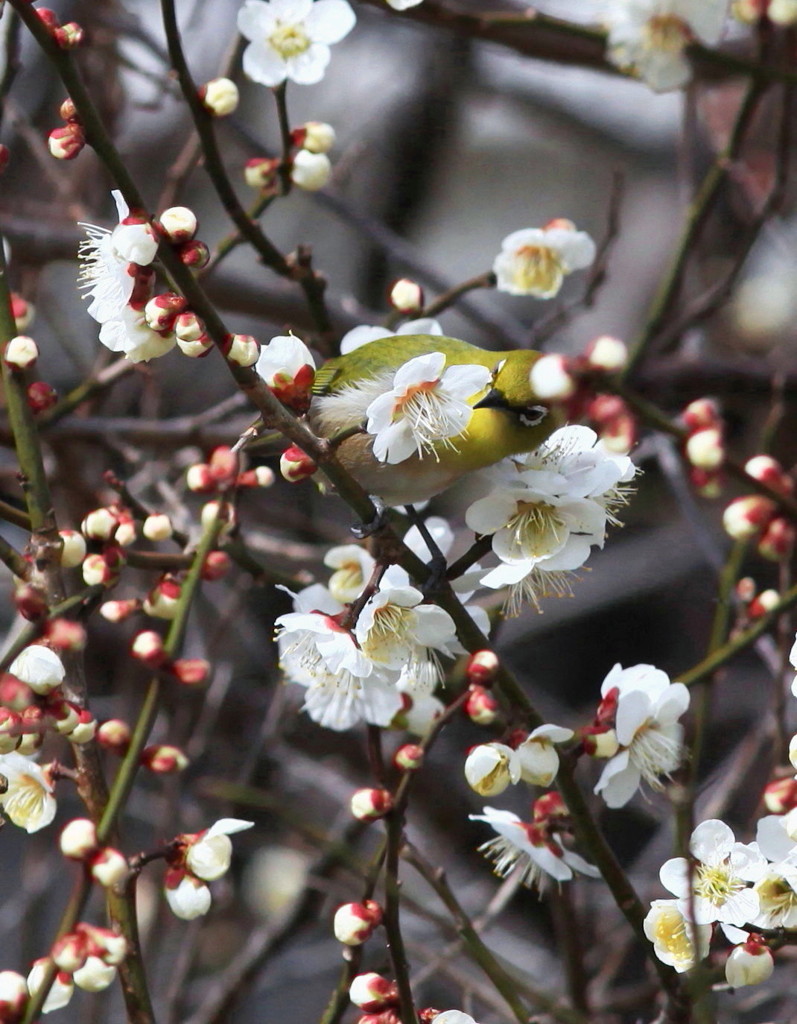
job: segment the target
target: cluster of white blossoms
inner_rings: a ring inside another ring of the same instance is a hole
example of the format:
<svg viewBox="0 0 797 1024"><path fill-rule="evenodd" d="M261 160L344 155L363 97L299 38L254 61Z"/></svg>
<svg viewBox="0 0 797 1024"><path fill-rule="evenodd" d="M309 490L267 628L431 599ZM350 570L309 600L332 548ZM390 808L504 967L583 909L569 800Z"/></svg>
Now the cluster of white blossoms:
<svg viewBox="0 0 797 1024"><path fill-rule="evenodd" d="M492 536L492 550L502 563L481 577L481 584L492 589L510 587L506 609L516 613L525 598L535 602L546 594L568 592L568 574L584 565L593 546L603 547L608 523L615 522L614 511L626 502L625 487L637 472L629 457L610 452L598 439L595 431L583 426L562 427L533 452L506 460L487 472L491 490L466 510L466 524L477 534Z"/></svg>
<svg viewBox="0 0 797 1024"><path fill-rule="evenodd" d="M175 346L174 334L154 332L147 323L144 314L144 302L135 302L135 288L150 279L150 267L157 253L158 244L152 226L143 218L132 215L120 192L113 190L112 195L116 204L119 223L112 231L88 224L82 224L88 235L79 248L79 257L82 263L79 285L90 300L87 312L101 325L99 340L112 351L123 353L131 362L145 361L163 355Z"/></svg>
<svg viewBox="0 0 797 1024"><path fill-rule="evenodd" d="M719 42L729 10L729 0L608 0L604 18L608 31L608 55L614 64L637 73L655 92L664 92L680 88L690 81L691 70L686 50L690 43L697 42L712 46Z"/></svg>
<svg viewBox="0 0 797 1024"><path fill-rule="evenodd" d="M659 959L683 973L708 954L714 926L718 925L727 940L736 944L726 959L726 979L733 988L765 982L774 970L774 958L762 933L777 929L797 929L797 811L792 794L784 799L774 798L779 812L765 816L758 821L755 843L737 842L729 825L718 819L705 820L695 828L689 843L690 860L681 856L668 860L659 871L662 884L675 898L654 900L645 921L645 931ZM789 755L792 766L797 770L797 735L790 742ZM790 654L791 664L797 669L797 640ZM772 785L781 792L784 780L779 779ZM791 689L797 697L797 679Z"/></svg>
<svg viewBox="0 0 797 1024"><path fill-rule="evenodd" d="M391 566L379 579L378 589L365 600L353 622L351 604L358 601L368 585L374 565L371 555L355 544L330 549L324 562L335 570L327 586L313 584L294 596L294 611L276 619L280 664L287 680L306 688L304 710L317 723L335 730L346 730L360 721L385 727L395 723L422 735L444 706L432 695L441 680L440 658L463 653L452 617L441 608L424 602L423 594L410 584L407 574L399 566ZM446 551L453 539L445 523L431 520L429 526L437 544ZM420 557L429 558L429 551L416 528L410 530L404 540ZM467 608L481 629L487 626L487 616L481 608Z"/></svg>

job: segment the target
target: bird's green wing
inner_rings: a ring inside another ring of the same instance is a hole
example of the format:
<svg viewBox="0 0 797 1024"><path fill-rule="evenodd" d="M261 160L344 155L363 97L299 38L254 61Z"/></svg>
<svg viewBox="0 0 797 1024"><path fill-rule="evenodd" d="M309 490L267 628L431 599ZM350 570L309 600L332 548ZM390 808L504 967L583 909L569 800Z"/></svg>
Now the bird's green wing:
<svg viewBox="0 0 797 1024"><path fill-rule="evenodd" d="M431 352L444 352L448 365L470 363L492 367L501 358L498 354L479 348L461 340L435 335L399 335L374 340L348 353L328 360L316 373L312 392L317 395L331 394L345 384L371 377L385 370L396 369L411 358Z"/></svg>

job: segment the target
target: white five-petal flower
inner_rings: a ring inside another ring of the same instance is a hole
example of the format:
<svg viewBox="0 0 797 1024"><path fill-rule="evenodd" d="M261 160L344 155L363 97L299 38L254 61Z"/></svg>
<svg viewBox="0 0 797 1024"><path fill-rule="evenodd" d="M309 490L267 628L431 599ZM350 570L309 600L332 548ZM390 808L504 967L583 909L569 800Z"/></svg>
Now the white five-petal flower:
<svg viewBox="0 0 797 1024"><path fill-rule="evenodd" d="M339 42L351 31L357 21L354 12L345 0L246 0L238 14L238 29L249 42L243 56L243 71L251 80L272 88L289 79L299 84L314 84L322 80L331 56L330 45Z"/></svg>
<svg viewBox="0 0 797 1024"><path fill-rule="evenodd" d="M690 43L697 40L711 47L719 41L728 12L729 0L610 0L606 13L609 58L618 66L635 70L654 91L663 92L679 88L690 80L691 70L685 51Z"/></svg>
<svg viewBox="0 0 797 1024"><path fill-rule="evenodd" d="M7 817L16 825L31 833L35 832L51 823L56 813L56 802L52 781L45 769L34 761L16 752L11 752L0 756L0 777L5 780L5 790L0 793L0 806Z"/></svg>
<svg viewBox="0 0 797 1024"><path fill-rule="evenodd" d="M691 866L685 857L673 858L665 862L660 871L661 883L678 898L678 908L683 915L692 919L699 925L708 925L715 921L739 927L752 922L760 914L759 894L748 884L758 881L767 871L767 862L756 844L744 844L736 842L732 831L727 824L717 819L710 819L697 826L690 840L690 851L696 863Z"/></svg>
<svg viewBox="0 0 797 1024"><path fill-rule="evenodd" d="M615 730L620 749L607 763L595 789L610 807L621 807L630 800L643 778L653 789L661 789L660 776L667 775L680 765L682 753L683 728L677 720L689 708L689 690L682 683L671 683L665 672L648 665L638 665L624 669L617 663L606 677L601 688L602 698L615 696L617 701Z"/></svg>
<svg viewBox="0 0 797 1024"><path fill-rule="evenodd" d="M129 216L129 209L120 192L113 190L112 195L117 207L119 223L112 231L84 223L79 226L86 228L87 238L80 244L78 254L82 265L79 277L79 287L85 290L91 300L88 310L89 314L100 323L119 317L130 299L134 288L136 266L149 266L155 258L158 244L150 225L146 223L123 224Z"/></svg>
<svg viewBox="0 0 797 1024"><path fill-rule="evenodd" d="M513 232L503 239L501 251L495 259L493 266L498 290L514 295L527 295L545 299L555 296L560 291L565 275L588 266L594 261L596 252L595 243L587 233L577 230L570 220L558 219L541 228L528 228Z"/></svg>
<svg viewBox="0 0 797 1024"><path fill-rule="evenodd" d="M710 924L702 925L695 925L687 919L679 908L679 900L659 899L652 902L650 910L644 920L643 925L646 936L653 943L655 955L664 963L674 968L678 973L682 973L694 967L696 962L707 954L712 930ZM696 943L699 950L699 956L694 955Z"/></svg>
<svg viewBox="0 0 797 1024"><path fill-rule="evenodd" d="M485 821L497 834L497 838L490 840L478 848L494 863L494 873L505 878L518 864L522 865L521 879L523 884L530 887L543 884L548 875L559 882L570 880L576 871L592 877L599 877L599 871L579 855L559 845L554 838L534 825L525 823L514 813L486 806L483 815L470 815L471 820Z"/></svg>
<svg viewBox="0 0 797 1024"><path fill-rule="evenodd" d="M446 356L439 351L411 358L396 371L390 388L371 402L366 411L368 433L374 435L373 453L378 460L392 464L400 463L414 454L435 454L435 446L439 444L455 447L453 439L466 429L472 413L472 406L468 402L488 387L492 375L486 367L474 365L456 365L445 368Z"/></svg>

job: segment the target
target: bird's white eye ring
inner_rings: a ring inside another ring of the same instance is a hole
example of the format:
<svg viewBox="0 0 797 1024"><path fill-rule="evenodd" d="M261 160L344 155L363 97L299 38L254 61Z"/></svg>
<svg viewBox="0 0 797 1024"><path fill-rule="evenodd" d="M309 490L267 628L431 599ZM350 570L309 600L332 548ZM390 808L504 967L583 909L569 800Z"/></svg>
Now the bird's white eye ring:
<svg viewBox="0 0 797 1024"><path fill-rule="evenodd" d="M532 427L538 425L545 417L548 413L548 409L544 406L537 405L526 408L518 413L518 417L521 424L526 427Z"/></svg>

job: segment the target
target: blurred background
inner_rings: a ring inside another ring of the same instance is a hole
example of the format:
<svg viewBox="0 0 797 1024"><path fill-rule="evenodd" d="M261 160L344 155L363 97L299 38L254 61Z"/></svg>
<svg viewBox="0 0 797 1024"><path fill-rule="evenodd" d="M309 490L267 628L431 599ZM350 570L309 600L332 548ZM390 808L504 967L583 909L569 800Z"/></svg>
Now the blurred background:
<svg viewBox="0 0 797 1024"><path fill-rule="evenodd" d="M392 12L385 4L355 3L358 27L336 47L322 84L287 88L291 124L328 120L338 133L332 182L322 193L293 193L270 208L264 230L285 253L307 243L327 280L329 309L337 331L385 321L389 282L406 275L425 286L427 299L491 267L504 235L563 216L608 246L605 280L583 308L584 275L571 276L558 299L546 302L478 290L440 317L446 333L492 349L527 346L575 354L598 334L638 338L681 233L690 198L728 140L747 82L718 74L698 79L686 92L660 96L614 72L547 61ZM370 782L363 734L325 732L299 713L302 694L280 684L272 641L274 618L291 607L287 594L239 570L204 588L192 614L185 654L212 659L215 673L207 693L170 693L154 736L185 748L192 765L182 776L141 778L123 824L127 853L231 815L255 820L257 827L236 837L234 871L215 887L212 914L189 925L173 918L159 896L161 869L155 864L139 880L142 935L160 1022L319 1021L342 964L330 921L337 904L360 898L362 873L377 844L374 830L353 829L346 807L352 789ZM793 461L797 280L793 188L786 174L774 202L777 168L793 155L783 89L768 89L691 257L678 309L631 383L672 415L703 394L717 397L727 418L730 450L742 459L767 447L790 469ZM547 721L575 727L592 718L601 681L613 664L652 663L676 677L705 654L721 568L730 548L720 524L723 503L695 497L671 442L644 432L634 456L642 471L623 521L566 597L497 625L496 644ZM34 305L41 374L63 394L111 364L75 287L79 221L111 226L113 185L88 147L72 164L49 158L45 133L57 125L63 89L7 6L0 21L6 57L22 61L3 103L2 139L15 155L0 184L0 231L10 246L12 286ZM611 992L602 1020L631 1021L651 1011L642 958L602 888L588 880L546 900L494 879L475 847L488 836L466 817L483 805L460 776L463 754L483 733L463 716L438 741L411 804L408 837L442 868L469 913L489 915L486 940L524 983L558 997L568 987L556 937L578 931L595 996ZM111 469L150 507L164 509L192 536L200 501L185 490L184 470L220 443L232 444L252 418L218 361L184 359L176 351L159 361L122 368L113 385L47 430L44 440L62 527L77 527L86 512L111 498L102 473ZM86 1L54 5L60 20L84 24L91 44L77 54L85 79L151 209L161 209L164 188L200 217L200 237L213 248L232 231L202 166L178 166L192 146L192 131L168 65L158 3ZM768 775L772 718L767 697L781 668L777 645L764 640L727 669L711 709L698 811L744 826ZM279 480L271 489L241 494L240 531L262 566L307 582L329 578L321 558L330 544L348 542L352 515L341 503ZM42 954L66 896L64 871L49 831L28 838L9 826L0 831L0 939L6 967ZM423 881L406 867L404 926L419 1006L462 1007L486 1024L507 1020L504 1004L460 953L454 932ZM289 329L309 340L312 330L300 290L277 278L241 245L204 282L230 329L266 340ZM660 897L657 868L673 851L664 796L653 794L602 818L609 837L645 899ZM94 616L88 653L92 707L99 718L134 718L147 677L126 653L135 623L113 626ZM279 133L272 94L235 73L243 103L217 127L226 163L244 206L254 201L241 174L247 158L278 153ZM236 0L176 4L196 82L219 75L235 50ZM751 996L719 999L722 1020L784 1019L788 972ZM114 990L106 996L79 997L49 1019L88 1022L125 1020ZM596 26L601 6L588 0L546 0L542 13ZM7 427L1 419L0 488L5 499L17 503L16 463ZM743 567L760 589L789 585L789 569L751 556ZM436 498L430 512L450 517L465 551L462 493ZM112 596L135 596L151 585L152 575L129 573ZM730 27L726 46L742 55L752 52L746 30ZM457 10L523 12L525 4L474 2ZM529 793L511 792L500 805L526 814ZM387 967L376 942L369 968ZM24 534L4 524L7 539L24 545ZM66 796L63 819L79 812ZM691 302L706 312L690 319Z"/></svg>

